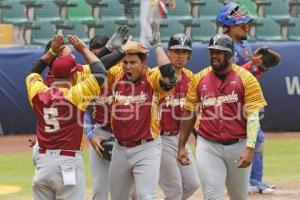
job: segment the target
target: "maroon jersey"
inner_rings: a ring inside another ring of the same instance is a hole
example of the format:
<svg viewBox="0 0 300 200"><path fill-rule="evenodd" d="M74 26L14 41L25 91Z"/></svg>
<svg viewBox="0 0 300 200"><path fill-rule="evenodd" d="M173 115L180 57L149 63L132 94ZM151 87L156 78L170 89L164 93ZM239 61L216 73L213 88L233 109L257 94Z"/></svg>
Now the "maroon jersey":
<svg viewBox="0 0 300 200"><path fill-rule="evenodd" d="M113 132L118 140L122 142L135 142L139 141L143 139L150 139L159 136L160 132L158 122L158 102L157 98L156 93L160 94L164 93L159 84L159 79L160 73L154 73L150 70L148 70L147 74L142 77L137 81L135 83L126 81L125 75L122 73L117 77L120 77L114 84L112 92L114 97L114 101L112 109L112 126Z"/></svg>
<svg viewBox="0 0 300 200"><path fill-rule="evenodd" d="M86 78L69 89L65 88L49 88L44 84L40 75L35 73L29 74L26 79L29 100L35 113L37 120L36 132L39 145L42 148L51 149L80 150L82 144L83 126L84 113L91 100L93 99L93 95L99 94L100 90L98 83L92 74L87 75Z"/></svg>
<svg viewBox="0 0 300 200"><path fill-rule="evenodd" d="M107 88L102 88L102 92L101 96L95 98L95 103L93 115L93 119L94 119L96 123L98 123L101 127L110 132L112 132L111 125L111 113L113 98L112 92L106 87Z"/></svg>
<svg viewBox="0 0 300 200"><path fill-rule="evenodd" d="M160 100L160 124L161 132L166 132L164 131L173 132L179 131L180 125L181 117L183 113L183 107L188 87L189 84L193 75L191 71L184 68L182 72L182 76L181 80L176 83L176 85L170 93L166 96Z"/></svg>
<svg viewBox="0 0 300 200"><path fill-rule="evenodd" d="M266 105L259 83L253 75L244 69L234 64L223 82L216 76L211 67L205 69L195 75L193 80L190 84L186 100L185 109L190 110L197 110L197 103L201 103L201 112L198 118L198 134L207 139L213 141L223 141L246 137L246 116L254 111L259 110Z"/></svg>

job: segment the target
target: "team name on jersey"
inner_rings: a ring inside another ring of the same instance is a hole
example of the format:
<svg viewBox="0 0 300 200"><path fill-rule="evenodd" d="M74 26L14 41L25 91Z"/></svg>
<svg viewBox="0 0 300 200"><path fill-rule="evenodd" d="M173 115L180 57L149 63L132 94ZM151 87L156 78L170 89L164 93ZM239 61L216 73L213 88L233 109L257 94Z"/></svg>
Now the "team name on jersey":
<svg viewBox="0 0 300 200"><path fill-rule="evenodd" d="M142 103L146 101L147 100L147 96L146 93L142 92L138 95L132 96L125 96L120 94L120 92L117 92L114 94L115 102L123 103L121 104L128 105L132 103Z"/></svg>
<svg viewBox="0 0 300 200"><path fill-rule="evenodd" d="M112 96L99 96L101 97L97 97L95 100L96 104L112 104L113 100L114 97Z"/></svg>
<svg viewBox="0 0 300 200"><path fill-rule="evenodd" d="M201 97L202 105L202 107L215 106L220 106L224 103L229 103L238 102L238 94L234 92L233 90L231 94L215 97L211 97L204 95L206 96Z"/></svg>
<svg viewBox="0 0 300 200"><path fill-rule="evenodd" d="M168 96L165 98L166 104L167 107L171 106L173 107L180 106L180 108L182 108L185 102L185 98L176 98L172 95L173 96Z"/></svg>

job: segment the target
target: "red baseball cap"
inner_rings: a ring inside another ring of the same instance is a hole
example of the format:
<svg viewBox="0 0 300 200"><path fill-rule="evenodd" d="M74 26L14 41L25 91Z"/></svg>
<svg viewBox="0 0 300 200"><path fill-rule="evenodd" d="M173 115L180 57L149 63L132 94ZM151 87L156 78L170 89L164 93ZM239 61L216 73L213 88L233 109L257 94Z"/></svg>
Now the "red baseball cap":
<svg viewBox="0 0 300 200"><path fill-rule="evenodd" d="M70 54L68 55L63 55L58 57L53 61L51 69L53 74L55 78L67 78L71 76L74 73L78 71L83 71L83 66L77 63L76 62L74 55Z"/></svg>

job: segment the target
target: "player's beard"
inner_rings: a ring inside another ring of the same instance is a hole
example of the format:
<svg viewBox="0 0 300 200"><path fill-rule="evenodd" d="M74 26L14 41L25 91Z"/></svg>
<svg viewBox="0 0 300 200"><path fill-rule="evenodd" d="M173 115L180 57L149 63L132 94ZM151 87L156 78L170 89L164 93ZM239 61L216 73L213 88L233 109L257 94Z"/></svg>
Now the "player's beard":
<svg viewBox="0 0 300 200"><path fill-rule="evenodd" d="M213 64L212 57L211 59L211 65L213 69L216 73L220 72L224 72L227 71L227 70L230 66L230 61L229 59L225 59L222 63L221 61L220 64L216 65Z"/></svg>

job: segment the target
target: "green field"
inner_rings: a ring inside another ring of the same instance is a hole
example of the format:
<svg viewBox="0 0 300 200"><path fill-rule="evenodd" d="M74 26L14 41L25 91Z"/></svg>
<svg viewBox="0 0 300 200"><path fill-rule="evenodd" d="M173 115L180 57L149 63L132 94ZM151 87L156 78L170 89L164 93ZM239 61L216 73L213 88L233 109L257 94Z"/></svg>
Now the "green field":
<svg viewBox="0 0 300 200"><path fill-rule="evenodd" d="M266 142L265 147L265 162L264 160L265 167L264 174L265 180L272 182L285 181L283 182L292 181L300 181L300 158L299 154L300 150L300 139L287 139L283 140L270 140ZM34 168L32 162L31 153L19 153L17 154L12 154L6 155L0 154L0 185L6 185L17 186L21 188L19 192L12 194L1 195L1 190L0 193L0 200L23 200L32 199L31 188L31 182L34 172ZM84 155L85 160L86 172L86 188L87 194L91 194L91 182L88 163L88 151L86 151ZM3 189L1 189L3 193Z"/></svg>

